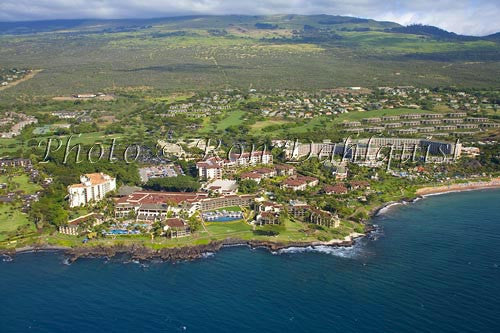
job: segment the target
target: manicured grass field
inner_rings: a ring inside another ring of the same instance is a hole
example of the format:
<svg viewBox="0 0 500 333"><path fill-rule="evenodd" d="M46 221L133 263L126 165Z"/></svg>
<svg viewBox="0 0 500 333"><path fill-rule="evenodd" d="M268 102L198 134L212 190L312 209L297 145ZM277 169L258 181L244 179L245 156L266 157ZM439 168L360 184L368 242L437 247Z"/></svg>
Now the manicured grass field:
<svg viewBox="0 0 500 333"><path fill-rule="evenodd" d="M208 117L204 119L203 123L203 127L199 131L199 133L209 133L215 131L223 131L231 126L236 126L244 123L243 117L245 116L245 112L240 110L233 111L228 111L224 117L219 121L213 124Z"/></svg>
<svg viewBox="0 0 500 333"><path fill-rule="evenodd" d="M275 125L281 125L289 123L290 122L286 120L282 120L270 119L269 120L259 121L254 124L250 126L252 130L253 134L263 133L262 132L262 130L267 127Z"/></svg>
<svg viewBox="0 0 500 333"><path fill-rule="evenodd" d="M20 211L20 209L12 205L2 204L0 207L0 240L3 240L5 237L5 233L15 231L19 227L25 225L29 225L30 223L27 216ZM33 227L34 230L34 224Z"/></svg>
<svg viewBox="0 0 500 333"><path fill-rule="evenodd" d="M221 222L205 223L207 229L210 234L215 237L219 236L223 236L234 237L238 236L241 234L251 233L252 227L246 223L242 221L238 221L236 222Z"/></svg>
<svg viewBox="0 0 500 333"><path fill-rule="evenodd" d="M217 130L224 130L229 127L231 126L235 126L239 125L243 123L243 119L242 119L246 112L239 110L235 111L230 111L228 116L222 120L222 121L217 124Z"/></svg>
<svg viewBox="0 0 500 333"><path fill-rule="evenodd" d="M11 178L7 175L0 176L0 183L8 183L8 191L17 190L23 190L27 194L31 194L41 189L39 185L32 183L29 178L27 174L19 174L11 176L13 177Z"/></svg>

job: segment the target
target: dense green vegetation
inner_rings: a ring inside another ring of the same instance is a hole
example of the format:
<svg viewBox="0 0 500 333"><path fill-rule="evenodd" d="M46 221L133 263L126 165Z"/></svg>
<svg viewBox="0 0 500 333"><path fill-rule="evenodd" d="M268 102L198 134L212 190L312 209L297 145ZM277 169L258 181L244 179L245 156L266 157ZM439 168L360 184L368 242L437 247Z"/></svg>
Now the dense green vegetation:
<svg viewBox="0 0 500 333"><path fill-rule="evenodd" d="M193 178L189 176L176 176L178 177L156 178L151 179L145 184L145 188L157 191L164 191L187 192L196 192L200 188L200 184Z"/></svg>

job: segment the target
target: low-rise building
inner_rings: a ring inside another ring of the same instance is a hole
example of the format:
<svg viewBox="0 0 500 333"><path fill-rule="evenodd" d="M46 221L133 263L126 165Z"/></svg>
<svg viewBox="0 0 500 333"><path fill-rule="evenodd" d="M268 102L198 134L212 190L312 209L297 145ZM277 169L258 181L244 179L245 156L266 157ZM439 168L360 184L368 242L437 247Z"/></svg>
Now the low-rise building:
<svg viewBox="0 0 500 333"><path fill-rule="evenodd" d="M171 238L177 238L189 236L191 233L189 226L185 220L178 218L169 218L164 221L164 225L163 229L167 235Z"/></svg>
<svg viewBox="0 0 500 333"><path fill-rule="evenodd" d="M279 165L275 165L276 174L279 176L293 176L295 173L295 169L293 166L285 164L277 164Z"/></svg>
<svg viewBox="0 0 500 333"><path fill-rule="evenodd" d="M93 213L88 214L69 221L66 225L63 225L58 228L59 233L64 234L76 236L85 231L83 227L84 223L88 227L96 226L103 223L104 219L104 215Z"/></svg>
<svg viewBox="0 0 500 333"><path fill-rule="evenodd" d="M230 194L234 194L237 192L238 186L236 181L234 180L221 179L217 179L208 184L204 187L207 191L219 194L225 195Z"/></svg>
<svg viewBox="0 0 500 333"><path fill-rule="evenodd" d="M344 194L348 193L348 188L343 184L337 184L333 185L325 185L323 188L323 192L328 195L337 194Z"/></svg>
<svg viewBox="0 0 500 333"><path fill-rule="evenodd" d="M291 178L287 179L282 183L281 188L286 189L290 189L294 191L298 191L299 190L303 191L307 189L309 187L313 187L317 185L318 185L319 181L316 177L304 176L300 175L295 178Z"/></svg>
<svg viewBox="0 0 500 333"><path fill-rule="evenodd" d="M32 165L32 163L30 159L22 158L12 158L8 159L0 159L0 167L27 167Z"/></svg>

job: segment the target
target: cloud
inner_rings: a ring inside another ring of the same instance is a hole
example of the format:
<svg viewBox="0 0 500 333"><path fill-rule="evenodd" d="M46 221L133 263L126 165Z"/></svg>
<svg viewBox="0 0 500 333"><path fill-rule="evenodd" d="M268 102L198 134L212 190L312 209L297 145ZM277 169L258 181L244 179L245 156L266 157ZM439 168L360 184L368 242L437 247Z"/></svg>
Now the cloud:
<svg viewBox="0 0 500 333"><path fill-rule="evenodd" d="M256 0L250 1L232 0L74 0L0 0L0 21L90 18L142 18L200 14L237 14L256 15L279 14L322 14L345 15L391 21L403 24L420 23L434 25L447 30L462 34L483 35L500 31L500 2L496 0Z"/></svg>

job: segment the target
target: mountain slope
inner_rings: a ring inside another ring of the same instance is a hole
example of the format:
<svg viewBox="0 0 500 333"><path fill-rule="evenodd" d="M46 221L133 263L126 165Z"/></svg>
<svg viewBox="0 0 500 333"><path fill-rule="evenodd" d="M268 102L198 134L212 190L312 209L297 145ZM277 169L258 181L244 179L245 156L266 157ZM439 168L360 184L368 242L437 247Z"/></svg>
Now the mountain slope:
<svg viewBox="0 0 500 333"><path fill-rule="evenodd" d="M329 88L339 86L368 86L405 85L436 86L446 85L469 86L499 86L500 68L500 43L495 35L484 38L468 38L425 26L403 27L395 23L339 16L321 15L304 16L299 15L248 16L231 15L227 16L200 16L131 20L82 20L0 23L0 67L45 69L33 79L1 93L14 96L19 93L57 95L93 91L110 90L116 87L148 87L174 91L183 90L210 90L232 87L311 89Z"/></svg>

